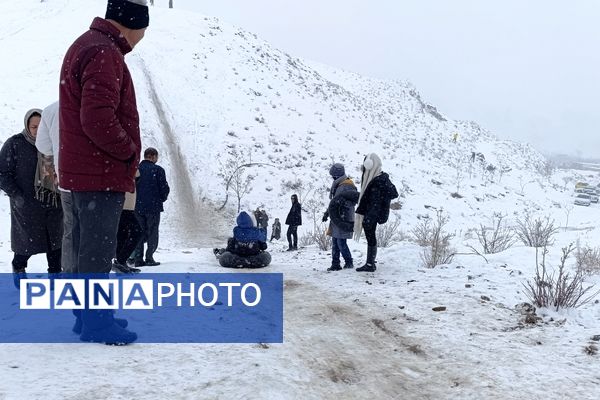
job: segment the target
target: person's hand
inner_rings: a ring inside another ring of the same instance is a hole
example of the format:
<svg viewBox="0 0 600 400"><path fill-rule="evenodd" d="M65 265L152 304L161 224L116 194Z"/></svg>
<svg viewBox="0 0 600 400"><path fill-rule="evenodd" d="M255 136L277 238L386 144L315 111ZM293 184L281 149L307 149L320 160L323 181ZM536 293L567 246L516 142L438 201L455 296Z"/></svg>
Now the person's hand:
<svg viewBox="0 0 600 400"><path fill-rule="evenodd" d="M328 220L328 216L327 213L325 213L322 218L322 222L326 222Z"/></svg>

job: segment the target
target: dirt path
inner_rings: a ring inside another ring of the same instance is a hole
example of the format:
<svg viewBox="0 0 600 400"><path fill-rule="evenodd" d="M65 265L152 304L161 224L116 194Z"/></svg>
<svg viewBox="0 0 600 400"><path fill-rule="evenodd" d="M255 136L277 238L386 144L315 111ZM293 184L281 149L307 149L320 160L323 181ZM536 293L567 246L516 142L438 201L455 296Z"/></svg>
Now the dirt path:
<svg viewBox="0 0 600 400"><path fill-rule="evenodd" d="M374 398L383 399L438 399L447 398L457 384L459 372L446 370L447 366L440 365L422 343L417 342L404 332L407 321L387 319L382 313L374 314L373 310L356 303L347 304L343 299L336 300L334 292L328 293L312 285L288 280L285 284L285 302L286 310L285 341L293 350L289 362L299 363L314 374L314 378L306 388L296 388L306 395L312 394L311 398L352 399Z"/></svg>

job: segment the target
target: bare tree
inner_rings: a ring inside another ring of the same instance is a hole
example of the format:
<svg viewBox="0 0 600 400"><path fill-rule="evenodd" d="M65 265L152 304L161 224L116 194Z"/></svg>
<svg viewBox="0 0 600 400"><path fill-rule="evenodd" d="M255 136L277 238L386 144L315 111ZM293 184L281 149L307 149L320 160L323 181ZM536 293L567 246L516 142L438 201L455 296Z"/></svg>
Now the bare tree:
<svg viewBox="0 0 600 400"><path fill-rule="evenodd" d="M218 209L220 210L224 208L228 201L230 191L233 192L237 200L237 209L239 214L241 207L241 201L244 196L250 192L251 188L251 184L255 177L254 175L248 174L246 172L246 168L257 166L274 166L266 163L246 163L244 155L234 148L229 152L229 156L224 164L221 163L218 176L222 178L225 188L225 199L223 205Z"/></svg>
<svg viewBox="0 0 600 400"><path fill-rule="evenodd" d="M524 190L527 185L533 182L532 180L526 181L524 180L523 176L519 176L519 180L520 190L519 194L522 196L524 196Z"/></svg>
<svg viewBox="0 0 600 400"><path fill-rule="evenodd" d="M567 230L568 226L569 218L570 214L574 207L573 204L569 203L568 203L564 205L563 209L566 215L566 219L565 230Z"/></svg>
<svg viewBox="0 0 600 400"><path fill-rule="evenodd" d="M173 0L169 0L169 8L172 9L173 7Z"/></svg>

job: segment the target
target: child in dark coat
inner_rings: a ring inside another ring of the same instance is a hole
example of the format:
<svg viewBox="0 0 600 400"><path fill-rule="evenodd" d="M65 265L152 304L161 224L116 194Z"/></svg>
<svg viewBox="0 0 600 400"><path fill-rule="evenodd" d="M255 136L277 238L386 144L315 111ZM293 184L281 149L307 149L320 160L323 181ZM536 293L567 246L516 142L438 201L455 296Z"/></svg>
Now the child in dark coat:
<svg viewBox="0 0 600 400"><path fill-rule="evenodd" d="M226 249L214 249L215 254L218 259L221 266L229 268L259 268L268 266L271 261L271 257L269 253L265 251L267 248L265 231L257 227L255 221L251 215L245 212L241 212L237 218L237 225L233 230L233 237L229 238Z"/></svg>

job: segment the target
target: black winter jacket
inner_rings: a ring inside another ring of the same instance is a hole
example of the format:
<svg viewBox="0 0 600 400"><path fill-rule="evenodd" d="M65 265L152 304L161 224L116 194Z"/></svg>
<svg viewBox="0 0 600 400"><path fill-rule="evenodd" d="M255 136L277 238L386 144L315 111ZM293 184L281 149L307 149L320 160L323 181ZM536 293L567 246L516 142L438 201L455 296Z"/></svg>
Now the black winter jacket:
<svg viewBox="0 0 600 400"><path fill-rule="evenodd" d="M287 216L285 223L286 225L297 226L302 225L301 204L298 202L294 202Z"/></svg>
<svg viewBox="0 0 600 400"><path fill-rule="evenodd" d="M381 173L370 182L364 192L357 208L356 213L364 216L363 225L383 224L388 221L391 201L399 196L396 188L390 180L388 173Z"/></svg>
<svg viewBox="0 0 600 400"><path fill-rule="evenodd" d="M143 160L139 165L140 176L136 180L136 192L137 190L135 211L141 214L152 214L164 211L163 204L167 199L170 191L166 178L165 172L163 168L148 160Z"/></svg>
<svg viewBox="0 0 600 400"><path fill-rule="evenodd" d="M34 182L38 159L36 147L27 141L22 133L8 138L0 151L0 188L10 197L11 219L11 248L14 253L21 255L31 255L48 252L62 247L63 217L62 209L43 204L35 198Z"/></svg>

